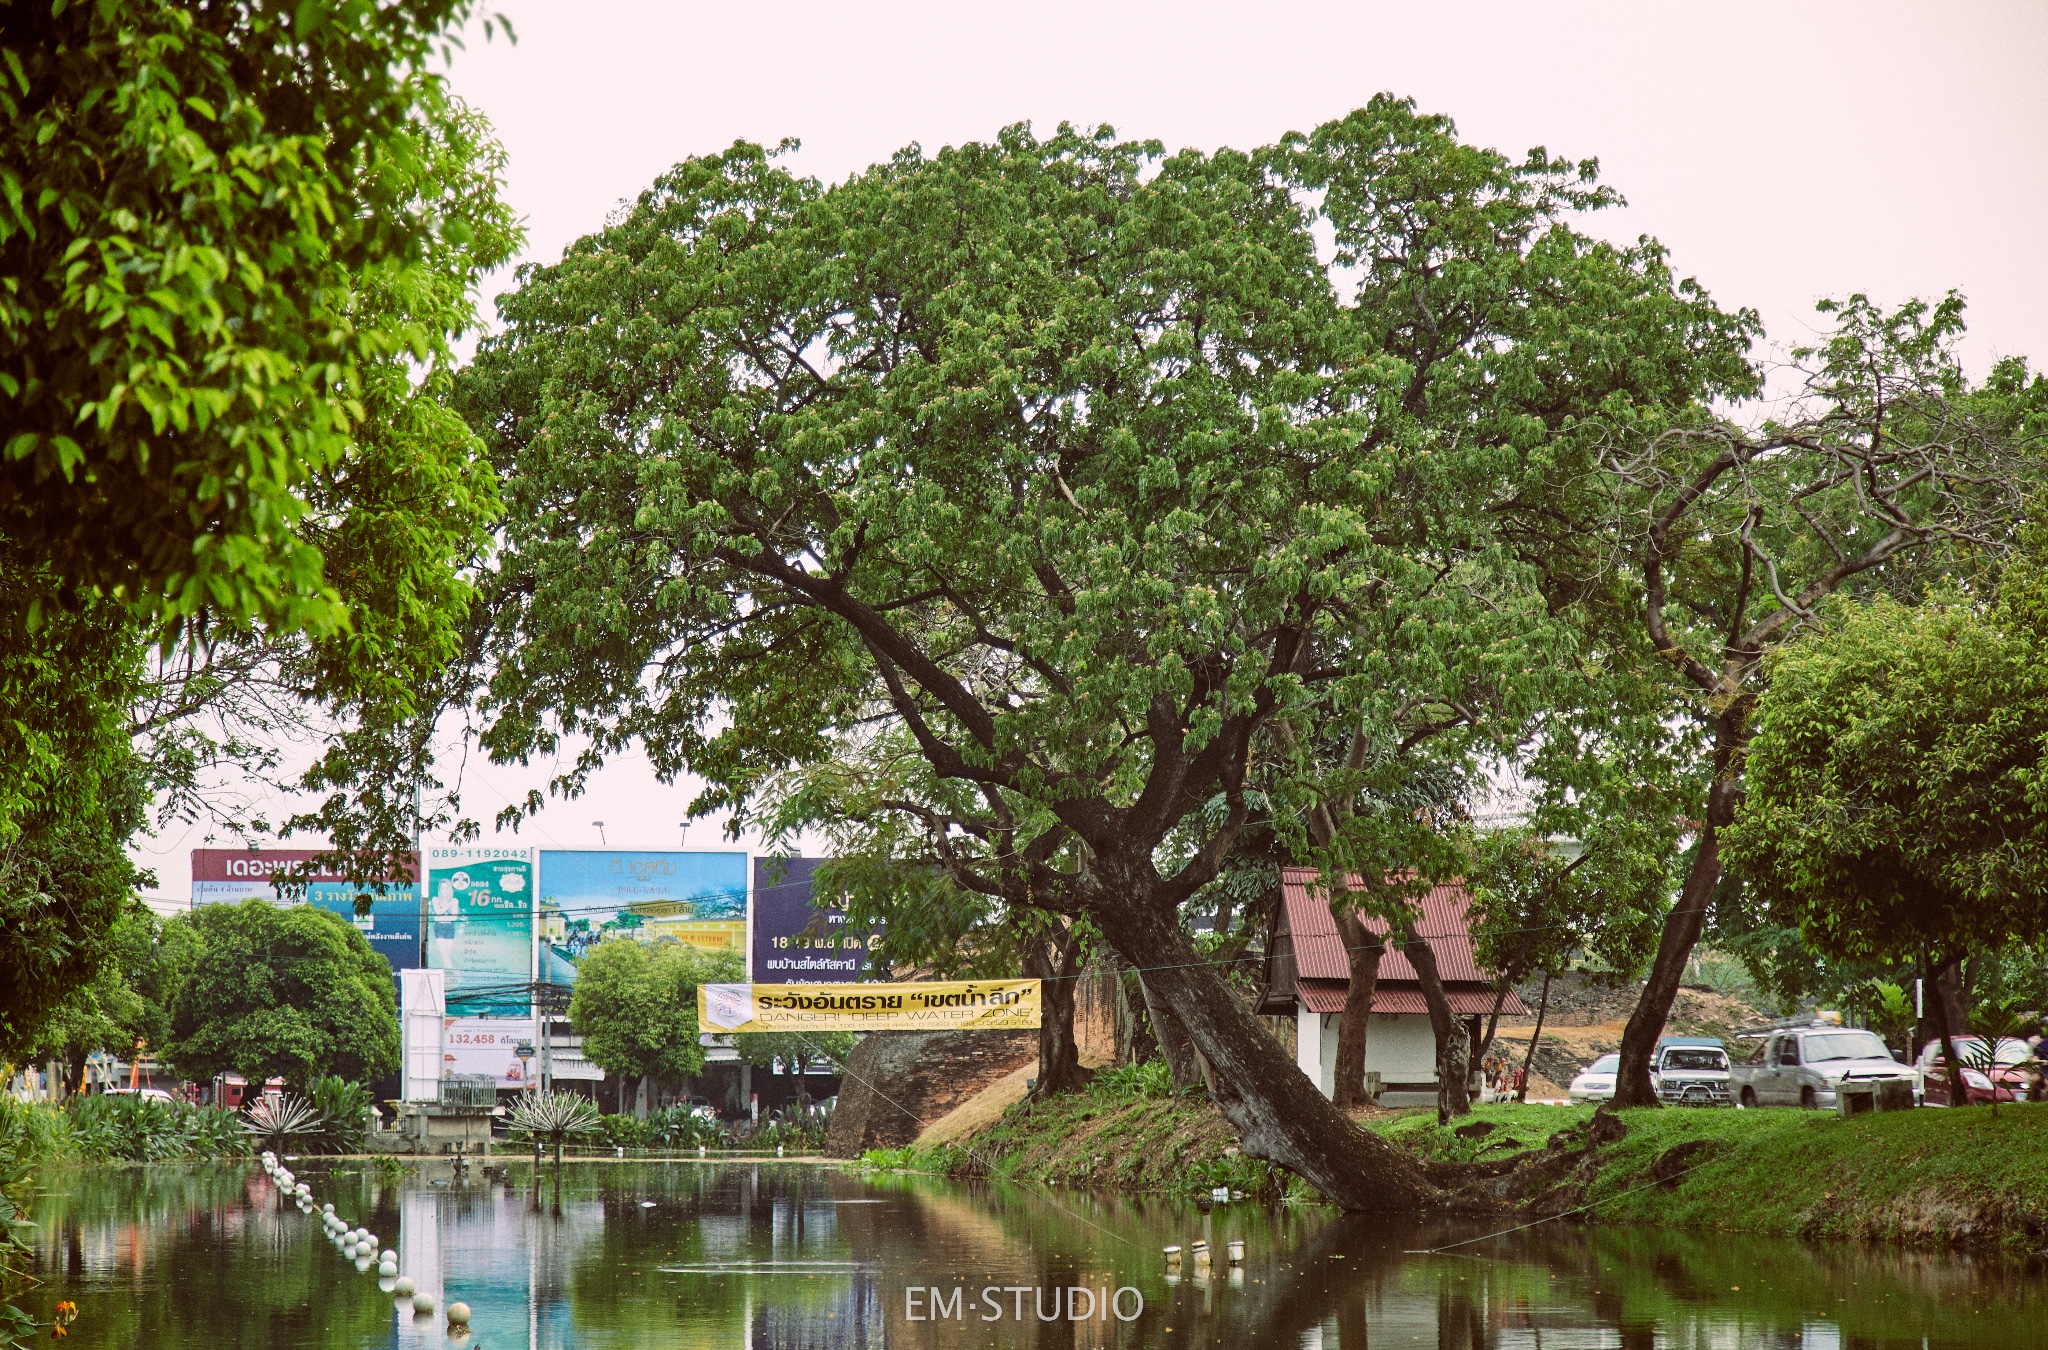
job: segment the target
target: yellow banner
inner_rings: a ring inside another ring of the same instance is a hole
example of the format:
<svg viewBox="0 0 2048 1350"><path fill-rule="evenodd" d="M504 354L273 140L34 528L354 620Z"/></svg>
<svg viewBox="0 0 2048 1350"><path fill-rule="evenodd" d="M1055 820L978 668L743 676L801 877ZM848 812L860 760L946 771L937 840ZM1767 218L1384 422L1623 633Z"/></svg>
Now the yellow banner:
<svg viewBox="0 0 2048 1350"><path fill-rule="evenodd" d="M1012 980L828 984L706 984L697 988L700 1028L713 1032L1037 1029L1041 1021L1040 981L1033 979Z"/></svg>

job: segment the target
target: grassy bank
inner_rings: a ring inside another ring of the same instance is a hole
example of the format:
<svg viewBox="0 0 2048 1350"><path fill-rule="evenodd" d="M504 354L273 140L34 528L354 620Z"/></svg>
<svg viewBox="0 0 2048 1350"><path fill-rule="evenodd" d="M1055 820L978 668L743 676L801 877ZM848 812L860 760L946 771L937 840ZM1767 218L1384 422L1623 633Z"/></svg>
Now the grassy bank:
<svg viewBox="0 0 2048 1350"><path fill-rule="evenodd" d="M1598 1221L1817 1238L1850 1238L1912 1244L2048 1248L2048 1105L1917 1111L1849 1119L1798 1110L1653 1110L1622 1113L1623 1137L1591 1147L1587 1139L1591 1107L1482 1106L1451 1129L1439 1129L1430 1111L1405 1112L1373 1119L1368 1126L1418 1155L1444 1183L1457 1185L1471 1163L1502 1174L1500 1204L1548 1214L1587 1206ZM1310 1199L1298 1180L1237 1153L1233 1131L1201 1094L1176 1095L1139 1069L1105 1072L1085 1091L1014 1107L997 1122L958 1144L872 1154L870 1164L964 1175L994 1174L1037 1183L1188 1194L1225 1184L1252 1195Z"/></svg>
<svg viewBox="0 0 2048 1350"><path fill-rule="evenodd" d="M1234 1131L1202 1094L1174 1094L1161 1062L1103 1070L1085 1090L1013 1105L993 1124L956 1143L869 1152L864 1161L871 1166L963 1176L995 1176L1043 1184L1197 1196L1223 1185L1252 1196L1306 1198L1311 1194L1289 1175L1239 1153Z"/></svg>
<svg viewBox="0 0 2048 1350"><path fill-rule="evenodd" d="M1503 1105L1480 1108L1456 1130L1439 1129L1430 1115L1419 1113L1379 1124L1382 1132L1430 1162L1469 1162L1511 1158L1531 1150L1579 1157L1578 1166L1560 1168L1547 1208L1589 1207L1598 1220L1803 1237L1850 1238L1921 1245L1996 1245L2038 1250L2048 1243L2048 1105L2023 1105L1958 1111L1928 1110L1840 1119L1831 1114L1790 1110L1652 1110L1623 1112L1624 1137L1586 1151L1583 1137L1592 1109Z"/></svg>

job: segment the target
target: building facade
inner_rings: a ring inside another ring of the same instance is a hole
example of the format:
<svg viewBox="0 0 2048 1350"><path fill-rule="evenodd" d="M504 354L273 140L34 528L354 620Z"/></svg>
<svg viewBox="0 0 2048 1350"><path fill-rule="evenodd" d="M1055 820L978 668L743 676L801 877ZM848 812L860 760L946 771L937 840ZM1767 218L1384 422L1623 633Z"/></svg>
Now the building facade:
<svg viewBox="0 0 2048 1350"><path fill-rule="evenodd" d="M1326 1097L1334 1097L1336 1048L1340 1023L1349 988L1349 958L1332 917L1319 872L1310 868L1281 868L1280 891L1266 942L1266 987L1257 1012L1295 1018L1297 1064ZM1382 956L1368 1025L1365 1072L1378 1075L1382 1105L1434 1105L1437 1091L1436 1042L1418 975L1406 956L1390 946ZM1463 1019L1475 1045L1496 1000L1496 975L1475 962L1469 930L1470 893L1461 880L1438 884L1417 900L1417 932L1431 944L1451 1011ZM1510 988L1500 1003L1502 1015L1521 1015L1528 1011ZM1373 918L1364 925L1378 937L1386 934L1386 920ZM1352 889L1364 889L1354 876Z"/></svg>

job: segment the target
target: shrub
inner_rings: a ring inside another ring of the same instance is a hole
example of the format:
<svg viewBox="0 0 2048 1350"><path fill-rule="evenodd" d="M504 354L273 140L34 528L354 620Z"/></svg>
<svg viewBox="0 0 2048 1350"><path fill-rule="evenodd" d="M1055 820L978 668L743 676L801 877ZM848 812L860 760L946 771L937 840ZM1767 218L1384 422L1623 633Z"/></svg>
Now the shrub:
<svg viewBox="0 0 2048 1350"><path fill-rule="evenodd" d="M248 1135L233 1111L137 1095L115 1094L73 1097L64 1107L72 1151L80 1161L156 1161L242 1155L249 1151Z"/></svg>
<svg viewBox="0 0 2048 1350"><path fill-rule="evenodd" d="M308 1090L312 1107L326 1117L326 1130L321 1141L323 1151L354 1153L363 1151L372 1105L371 1095L366 1087L334 1075L315 1079Z"/></svg>
<svg viewBox="0 0 2048 1350"><path fill-rule="evenodd" d="M653 1138L652 1119L644 1121L628 1114L602 1115L599 1128L607 1145L634 1148L644 1148L649 1146Z"/></svg>
<svg viewBox="0 0 2048 1350"><path fill-rule="evenodd" d="M1129 1098L1162 1098L1172 1096L1174 1092L1170 1069L1164 1060L1155 1058L1139 1065L1118 1065L1099 1070L1091 1085L1099 1091L1115 1096Z"/></svg>

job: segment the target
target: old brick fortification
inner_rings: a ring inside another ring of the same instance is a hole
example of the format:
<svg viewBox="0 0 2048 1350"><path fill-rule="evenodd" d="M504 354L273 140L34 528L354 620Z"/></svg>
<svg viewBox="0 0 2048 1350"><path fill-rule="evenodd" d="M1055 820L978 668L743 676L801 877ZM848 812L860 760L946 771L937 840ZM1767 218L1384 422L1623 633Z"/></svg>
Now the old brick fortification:
<svg viewBox="0 0 2048 1350"><path fill-rule="evenodd" d="M1037 1059L1036 1031L899 1032L872 1033L858 1044L850 1055L828 1131L824 1152L831 1157L853 1158L872 1148L900 1147L913 1141L926 1125L998 1080Z"/></svg>

